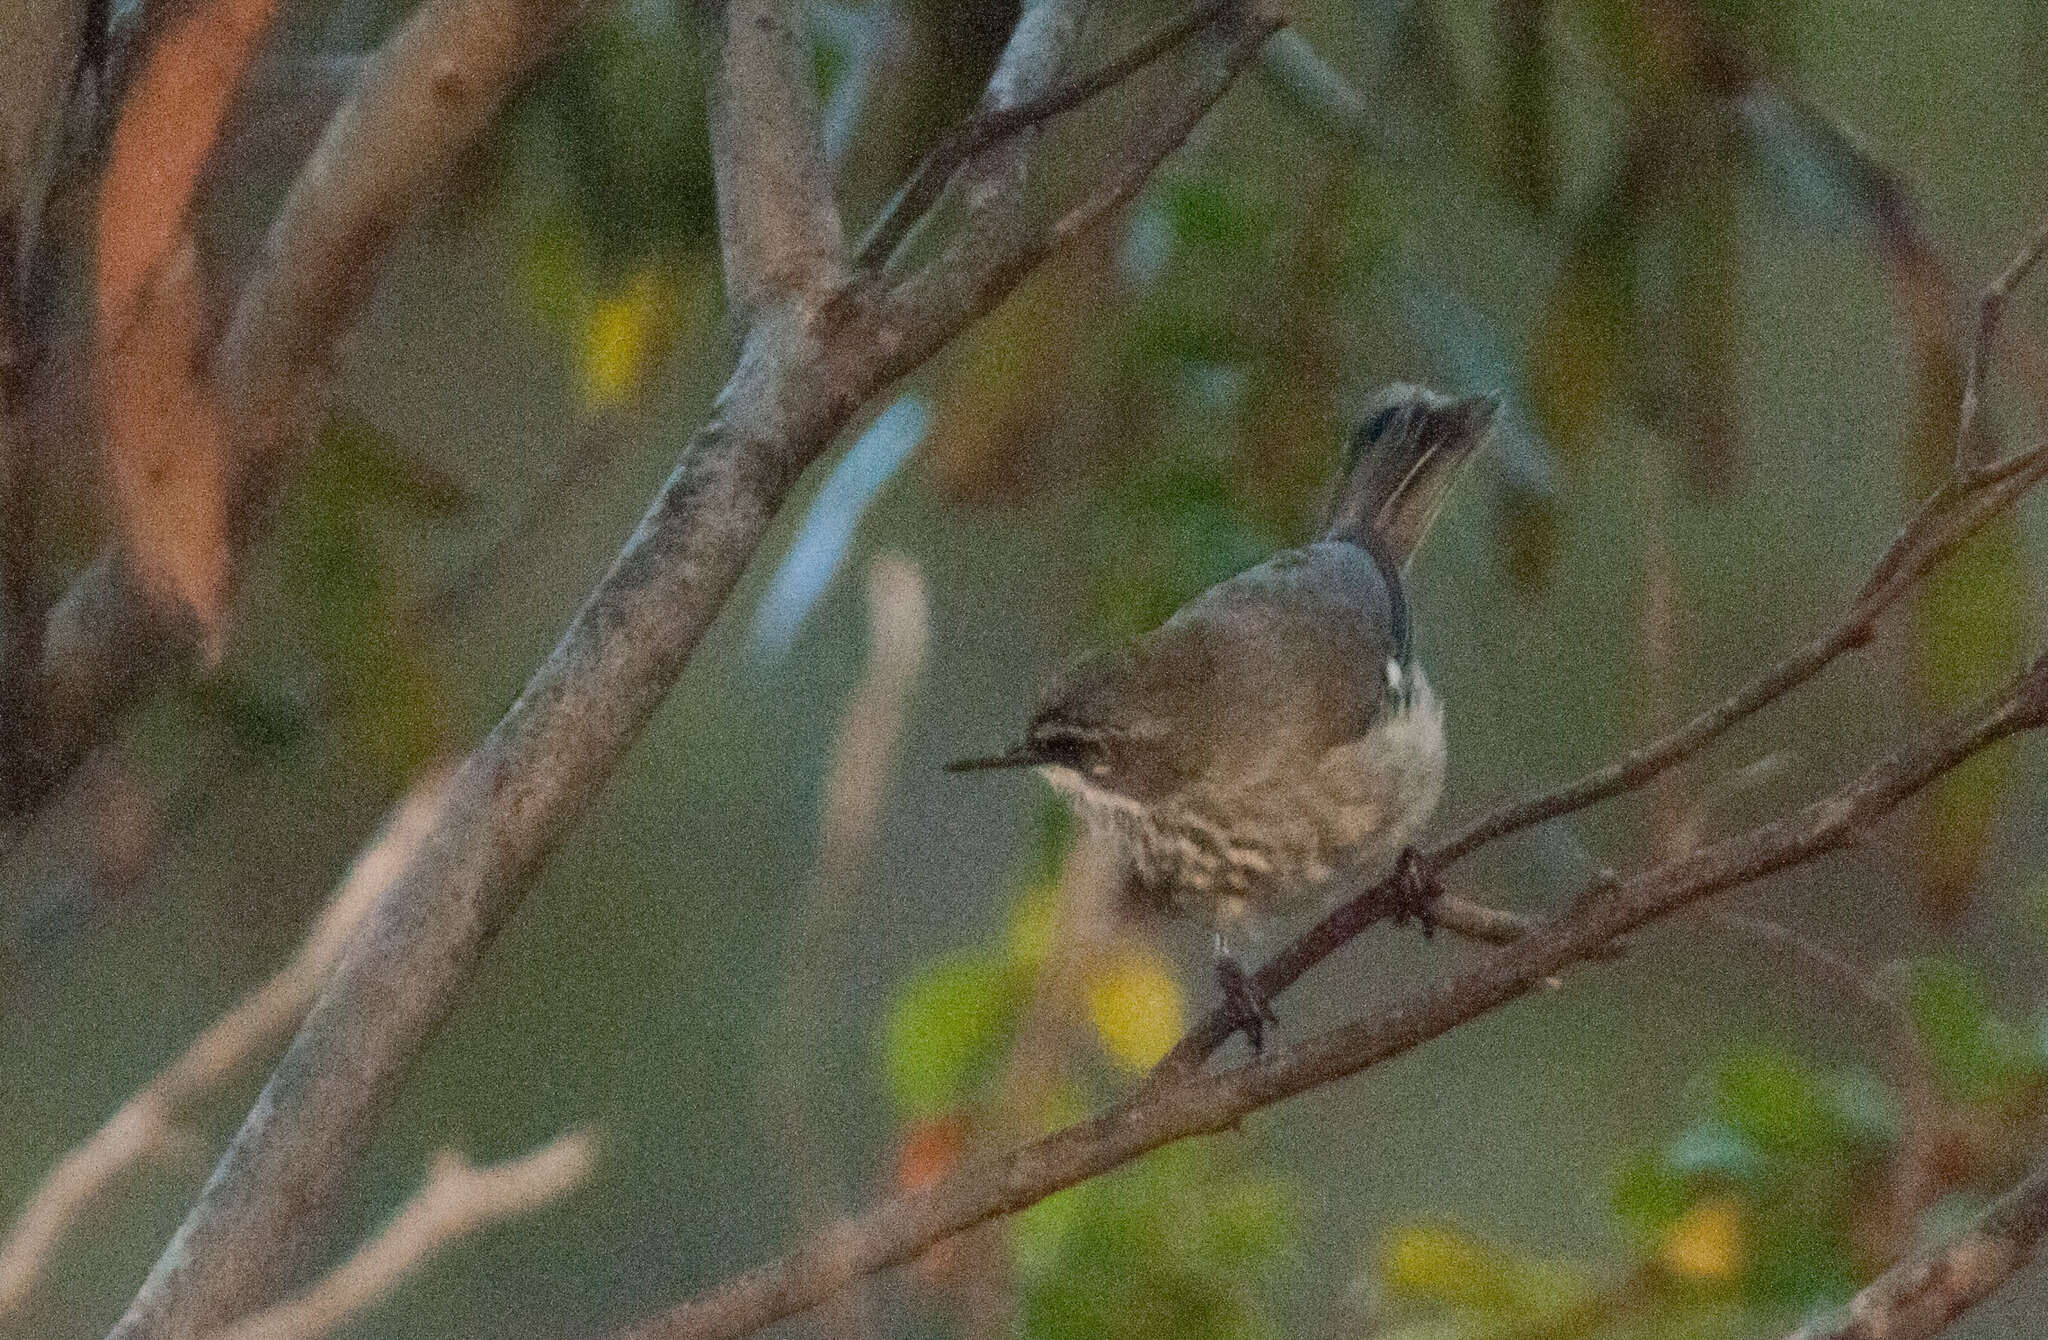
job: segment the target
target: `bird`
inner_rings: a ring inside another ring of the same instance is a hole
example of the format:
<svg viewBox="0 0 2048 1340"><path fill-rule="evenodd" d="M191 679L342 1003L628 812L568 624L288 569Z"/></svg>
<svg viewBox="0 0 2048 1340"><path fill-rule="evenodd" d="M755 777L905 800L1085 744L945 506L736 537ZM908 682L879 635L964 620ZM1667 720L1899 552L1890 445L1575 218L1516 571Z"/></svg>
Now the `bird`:
<svg viewBox="0 0 2048 1340"><path fill-rule="evenodd" d="M1233 944L1253 924L1317 902L1393 866L1414 891L1425 930L1434 884L1410 843L1440 800L1447 765L1442 706L1414 655L1405 574L1463 466L1490 437L1500 404L1490 395L1451 396L1399 382L1374 395L1348 442L1334 498L1316 538L1214 585L1136 641L1083 655L1044 685L1022 742L1000 754L952 762L950 772L1033 767L1114 850L1130 897L1209 927L1225 1006L1257 1052L1273 1014L1235 956Z"/></svg>

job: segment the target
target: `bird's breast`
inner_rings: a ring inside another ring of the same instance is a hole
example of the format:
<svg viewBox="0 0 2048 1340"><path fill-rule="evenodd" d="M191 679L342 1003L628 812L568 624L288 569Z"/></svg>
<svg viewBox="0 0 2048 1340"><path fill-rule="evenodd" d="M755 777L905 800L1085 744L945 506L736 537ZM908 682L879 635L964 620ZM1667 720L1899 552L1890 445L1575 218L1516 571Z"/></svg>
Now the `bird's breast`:
<svg viewBox="0 0 2048 1340"><path fill-rule="evenodd" d="M1445 752L1441 708L1418 669L1404 710L1384 715L1362 736L1327 749L1315 765L1245 777L1206 777L1154 801L1142 801L1069 767L1041 767L1047 781L1071 800L1084 823L1119 846L1136 889L1162 906L1213 925L1235 920L1243 909L1270 913L1329 893L1342 876L1374 877L1399 854L1434 809L1444 780Z"/></svg>

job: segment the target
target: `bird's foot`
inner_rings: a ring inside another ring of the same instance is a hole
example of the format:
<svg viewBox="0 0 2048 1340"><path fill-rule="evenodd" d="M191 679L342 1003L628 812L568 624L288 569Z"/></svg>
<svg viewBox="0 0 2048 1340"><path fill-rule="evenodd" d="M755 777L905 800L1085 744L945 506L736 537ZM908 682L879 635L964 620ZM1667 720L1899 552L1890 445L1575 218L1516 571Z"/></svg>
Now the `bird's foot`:
<svg viewBox="0 0 2048 1340"><path fill-rule="evenodd" d="M1443 888L1434 865L1412 845L1403 849L1395 865L1389 912L1396 925L1404 925L1411 919L1418 922L1426 938L1432 937L1436 924L1435 905L1443 894Z"/></svg>
<svg viewBox="0 0 2048 1340"><path fill-rule="evenodd" d="M1215 960L1216 972L1223 999L1223 1007L1235 1031L1243 1031L1255 1054L1263 1054L1266 1027L1268 1023L1277 1026L1279 1022L1268 1000L1237 959L1228 953L1219 953Z"/></svg>

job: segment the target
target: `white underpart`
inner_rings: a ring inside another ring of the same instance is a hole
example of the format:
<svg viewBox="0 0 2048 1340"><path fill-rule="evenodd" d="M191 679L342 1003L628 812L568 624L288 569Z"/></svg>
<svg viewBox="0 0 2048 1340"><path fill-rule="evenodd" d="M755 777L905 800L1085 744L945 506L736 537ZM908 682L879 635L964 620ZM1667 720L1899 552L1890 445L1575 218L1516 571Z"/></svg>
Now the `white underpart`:
<svg viewBox="0 0 2048 1340"><path fill-rule="evenodd" d="M1049 764L1038 769L1050 785L1070 798L1089 827L1118 841L1131 858L1175 868L1173 902L1188 914L1224 930L1253 913L1269 912L1315 895L1347 892L1349 880L1332 881L1338 874L1377 876L1412 839L1440 800L1445 770L1445 745L1441 707L1419 665L1404 675L1392 661L1387 667L1390 689L1409 678L1406 709L1382 717L1360 738L1332 747L1308 776L1269 778L1232 790L1197 785L1150 805L1104 787L1074 769Z"/></svg>

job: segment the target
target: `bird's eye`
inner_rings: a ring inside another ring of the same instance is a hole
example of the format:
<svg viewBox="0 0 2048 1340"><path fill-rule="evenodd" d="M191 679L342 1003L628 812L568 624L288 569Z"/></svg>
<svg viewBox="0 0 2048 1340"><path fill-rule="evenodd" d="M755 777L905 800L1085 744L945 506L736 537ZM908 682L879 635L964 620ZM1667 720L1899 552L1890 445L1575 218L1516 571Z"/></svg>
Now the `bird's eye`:
<svg viewBox="0 0 2048 1340"><path fill-rule="evenodd" d="M1401 413L1401 405L1393 404L1384 407L1378 411L1359 428L1358 435L1364 442L1375 442L1379 440L1387 433Z"/></svg>
<svg viewBox="0 0 2048 1340"><path fill-rule="evenodd" d="M1106 766L1092 741L1074 734L1062 732L1040 737L1032 742L1035 750L1046 762L1058 766L1098 773Z"/></svg>

